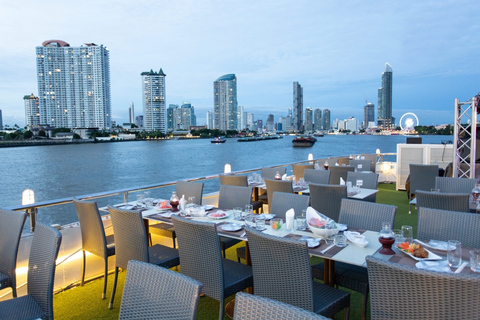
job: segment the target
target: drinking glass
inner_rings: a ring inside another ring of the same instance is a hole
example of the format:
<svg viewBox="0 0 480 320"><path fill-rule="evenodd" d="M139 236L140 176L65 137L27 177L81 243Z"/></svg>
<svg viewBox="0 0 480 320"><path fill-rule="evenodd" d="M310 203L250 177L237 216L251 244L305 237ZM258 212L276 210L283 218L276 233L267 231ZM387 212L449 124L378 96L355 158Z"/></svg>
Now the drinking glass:
<svg viewBox="0 0 480 320"><path fill-rule="evenodd" d="M330 245L334 243L335 235L329 232L325 237L325 241L327 245ZM333 226L330 224L329 224L324 227L327 229L333 229Z"/></svg>
<svg viewBox="0 0 480 320"><path fill-rule="evenodd" d="M346 240L346 239L345 235L341 234L336 234L334 238L334 242L337 247L345 247L347 245Z"/></svg>
<svg viewBox="0 0 480 320"><path fill-rule="evenodd" d="M233 216L234 220L240 221L241 219L242 221L242 208L240 207L236 207L234 208L233 209Z"/></svg>
<svg viewBox="0 0 480 320"><path fill-rule="evenodd" d="M252 213L245 215L245 224L250 227L253 227L254 223L254 214L250 214Z"/></svg>
<svg viewBox="0 0 480 320"><path fill-rule="evenodd" d="M265 219L264 215L253 215L255 216L254 218L255 226L257 230L261 231L266 229L265 226Z"/></svg>
<svg viewBox="0 0 480 320"><path fill-rule="evenodd" d="M281 229L283 225L283 220L280 218L273 218L271 221L271 226L273 230L277 231L281 230Z"/></svg>
<svg viewBox="0 0 480 320"><path fill-rule="evenodd" d="M245 206L245 211L247 215L250 214L254 213L253 212L253 205L249 204L248 204L246 205Z"/></svg>
<svg viewBox="0 0 480 320"><path fill-rule="evenodd" d="M188 207L196 206L195 205L196 198L193 196L189 196L187 201Z"/></svg>
<svg viewBox="0 0 480 320"><path fill-rule="evenodd" d="M145 191L144 193L144 197L145 199L149 199L150 197L150 191Z"/></svg>
<svg viewBox="0 0 480 320"><path fill-rule="evenodd" d="M402 233L402 235L406 242L407 242L410 244L414 243L413 242L413 230L411 226L410 226L405 225L401 227Z"/></svg>
<svg viewBox="0 0 480 320"><path fill-rule="evenodd" d="M136 197L136 206L138 207L142 207L144 203L144 194L137 194Z"/></svg>
<svg viewBox="0 0 480 320"><path fill-rule="evenodd" d="M296 229L302 231L306 230L306 211L304 208L301 213L297 215L296 220Z"/></svg>
<svg viewBox="0 0 480 320"><path fill-rule="evenodd" d="M451 268L452 267L457 268L461 265L462 261L462 249L461 242L456 240L450 240L448 241L447 254L447 260Z"/></svg>
<svg viewBox="0 0 480 320"><path fill-rule="evenodd" d="M402 230L400 229L393 229L393 231L395 238L395 244L397 244L397 245L405 241L404 240L402 233Z"/></svg>
<svg viewBox="0 0 480 320"><path fill-rule="evenodd" d="M150 209L153 208L153 199L151 198L145 198L144 201L146 209Z"/></svg>
<svg viewBox="0 0 480 320"><path fill-rule="evenodd" d="M476 249L474 250L472 250L468 253L470 253L470 267L473 272L480 272L480 250Z"/></svg>

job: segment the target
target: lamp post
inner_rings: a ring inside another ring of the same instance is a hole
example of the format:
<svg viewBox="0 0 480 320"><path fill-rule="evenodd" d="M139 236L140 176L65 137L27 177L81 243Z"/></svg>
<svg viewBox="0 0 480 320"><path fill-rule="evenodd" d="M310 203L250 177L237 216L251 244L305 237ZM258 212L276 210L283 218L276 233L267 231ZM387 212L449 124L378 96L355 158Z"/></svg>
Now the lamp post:
<svg viewBox="0 0 480 320"><path fill-rule="evenodd" d="M34 204L35 202L35 198L34 191L30 189L25 189L22 193L22 205L27 205ZM26 213L29 215L30 221L30 232L34 232L36 221L36 215L37 211L36 207L31 207L26 209Z"/></svg>

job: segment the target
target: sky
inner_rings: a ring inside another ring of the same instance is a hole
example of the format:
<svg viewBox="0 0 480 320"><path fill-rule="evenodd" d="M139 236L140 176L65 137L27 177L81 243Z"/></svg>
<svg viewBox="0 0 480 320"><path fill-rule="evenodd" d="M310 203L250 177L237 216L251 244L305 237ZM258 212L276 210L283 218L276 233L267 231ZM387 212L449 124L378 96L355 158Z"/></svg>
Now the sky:
<svg viewBox="0 0 480 320"><path fill-rule="evenodd" d="M304 107L331 109L331 120L355 117L363 122L363 106L369 101L377 107L381 76L387 61L393 68L393 116L399 121L403 113L414 112L422 125L454 123L454 100L467 101L480 92L480 25L478 0L432 1L337 1L229 0L175 1L153 0L86 0L73 2L64 0L16 1L0 0L0 105L4 124L25 126L24 95L37 94L35 48L47 40L64 40L74 47L91 42L105 45L110 51L112 118L119 123L128 122L128 109L134 101L136 116L142 113L141 72L162 69L166 74L166 105L190 101L195 108L198 125L205 124L205 113L213 108L213 82L222 75L233 73L237 75L237 100L246 112L253 112L256 119L266 120L268 114L273 114L276 122L293 106L293 81L299 82L303 87Z"/></svg>

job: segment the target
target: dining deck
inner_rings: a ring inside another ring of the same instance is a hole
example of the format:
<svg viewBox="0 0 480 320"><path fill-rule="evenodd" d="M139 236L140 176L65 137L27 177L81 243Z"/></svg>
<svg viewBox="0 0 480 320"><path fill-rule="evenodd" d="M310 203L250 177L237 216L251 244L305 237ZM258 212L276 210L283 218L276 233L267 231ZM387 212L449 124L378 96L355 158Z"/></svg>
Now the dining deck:
<svg viewBox="0 0 480 320"><path fill-rule="evenodd" d="M82 287L75 287L56 294L54 296L54 313L56 318L61 319L93 318L100 319L118 319L124 280L127 272L120 272L117 290L117 297L112 309L108 309L108 299L103 300L99 299L98 295L103 285L103 279L96 280L88 282ZM395 226L408 225L414 226L414 234L416 231L417 219L416 210L409 214L409 204L406 192L402 191L396 191L394 184L378 184L377 203L396 205L398 209L395 220ZM208 297L201 297L196 319L213 319L218 318L218 302ZM348 290L351 295L351 300L350 319L361 319L362 309L362 295L354 291ZM244 245L241 243L226 250L227 259L236 260L236 247ZM107 286L107 296L110 294L113 286L113 277L109 277L109 282ZM311 258L312 265L321 261L321 259L316 257ZM334 319L343 319L343 312L339 312ZM153 242L159 241L154 234ZM370 318L370 312L368 309L367 318ZM233 295L226 300L233 299ZM229 319L226 314L224 319Z"/></svg>

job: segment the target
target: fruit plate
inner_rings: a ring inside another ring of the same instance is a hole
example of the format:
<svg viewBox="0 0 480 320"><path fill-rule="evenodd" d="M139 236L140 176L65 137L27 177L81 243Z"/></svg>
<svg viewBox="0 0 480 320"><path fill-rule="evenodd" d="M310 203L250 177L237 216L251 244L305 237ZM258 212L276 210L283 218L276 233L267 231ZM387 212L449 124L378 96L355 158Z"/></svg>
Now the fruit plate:
<svg viewBox="0 0 480 320"><path fill-rule="evenodd" d="M220 226L221 229L225 231L228 231L233 232L241 230L243 227L244 226L234 223L227 223L229 224L224 224Z"/></svg>
<svg viewBox="0 0 480 320"><path fill-rule="evenodd" d="M435 254L428 250L424 248L428 253L430 255L426 258L419 258L412 255L412 254L405 251L400 248L397 247L400 251L414 259L418 261L435 260L442 260L442 257Z"/></svg>
<svg viewBox="0 0 480 320"><path fill-rule="evenodd" d="M230 216L231 214L230 212L218 211L215 212L211 213L206 216L209 217L209 218L218 220L219 219L224 219Z"/></svg>
<svg viewBox="0 0 480 320"><path fill-rule="evenodd" d="M321 242L321 239L317 238L305 237L303 237L299 239L302 240L306 240L309 248L314 248L319 246Z"/></svg>

